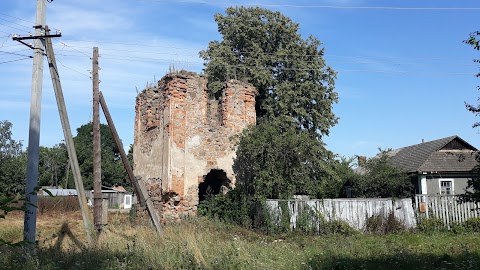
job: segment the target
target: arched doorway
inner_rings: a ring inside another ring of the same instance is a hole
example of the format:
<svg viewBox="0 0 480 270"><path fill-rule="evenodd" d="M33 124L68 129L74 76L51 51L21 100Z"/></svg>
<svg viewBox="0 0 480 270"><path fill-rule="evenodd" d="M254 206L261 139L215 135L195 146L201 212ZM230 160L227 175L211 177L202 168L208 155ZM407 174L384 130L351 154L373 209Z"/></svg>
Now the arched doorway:
<svg viewBox="0 0 480 270"><path fill-rule="evenodd" d="M227 188L230 187L230 181L223 170L216 169L212 169L208 174L204 176L204 181L199 184L198 197L199 195L199 201L205 200L209 195L213 195L220 194L221 190L222 190L222 186Z"/></svg>

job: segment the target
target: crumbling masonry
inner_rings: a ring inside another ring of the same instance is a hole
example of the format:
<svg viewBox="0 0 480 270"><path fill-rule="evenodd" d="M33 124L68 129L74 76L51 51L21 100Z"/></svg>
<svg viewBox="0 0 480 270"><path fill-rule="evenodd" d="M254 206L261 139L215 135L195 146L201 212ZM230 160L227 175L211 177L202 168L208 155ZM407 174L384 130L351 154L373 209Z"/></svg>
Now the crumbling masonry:
<svg viewBox="0 0 480 270"><path fill-rule="evenodd" d="M171 219L177 220L183 215L195 215L198 202L210 193L220 193L226 187L234 185L235 181L232 165L235 155L234 142L231 138L256 121L255 106L255 88L248 84L232 80L226 83L222 96L218 99L208 98L206 77L192 72L181 72L166 75L159 81L157 86L147 88L137 96L134 142L134 173L144 180L155 207L165 222Z"/></svg>

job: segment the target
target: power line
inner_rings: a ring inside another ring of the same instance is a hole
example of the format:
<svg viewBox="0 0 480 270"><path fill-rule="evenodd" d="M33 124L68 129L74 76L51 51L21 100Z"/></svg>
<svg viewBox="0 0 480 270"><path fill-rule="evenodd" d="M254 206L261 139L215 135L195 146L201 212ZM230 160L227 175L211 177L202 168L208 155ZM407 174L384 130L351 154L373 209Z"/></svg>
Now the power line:
<svg viewBox="0 0 480 270"><path fill-rule="evenodd" d="M68 45L63 42L59 41L64 47L66 47L70 48L75 51L80 53L86 56L90 59L93 59L90 57L91 56L87 54L74 48L74 47Z"/></svg>
<svg viewBox="0 0 480 270"><path fill-rule="evenodd" d="M90 75L88 75L79 71L78 71L63 64L60 60L56 59L61 65L62 66L65 68L69 69L75 72L85 76L89 78L91 78Z"/></svg>
<svg viewBox="0 0 480 270"><path fill-rule="evenodd" d="M193 4L210 5L231 6L235 5L248 6L271 7L299 8L322 9L348 9L371 10L399 10L406 11L410 10L429 11L476 11L480 10L480 7L407 7L385 6L346 6L324 5L305 5L283 4L274 4L252 3L238 3L218 2L196 1L181 0L177 1L150 0L149 0L137 0L143 2L155 2L172 3L170 2L179 3Z"/></svg>
<svg viewBox="0 0 480 270"><path fill-rule="evenodd" d="M21 29L17 27L12 26L7 24L5 24L1 22L0 21L0 25L1 25L12 28L13 29L18 30L23 32L27 31L25 29Z"/></svg>
<svg viewBox="0 0 480 270"><path fill-rule="evenodd" d="M26 22L32 25L35 25L35 23L31 21L23 20L25 19L20 18L4 13L0 12L0 15L2 15L16 19L22 21Z"/></svg>
<svg viewBox="0 0 480 270"><path fill-rule="evenodd" d="M30 57L25 57L27 58L22 58L14 60L6 61L4 62L0 62L0 64L2 64L14 62L23 60L32 58Z"/></svg>
<svg viewBox="0 0 480 270"><path fill-rule="evenodd" d="M370 56L345 55L329 54L285 54L282 56L289 57L323 57L328 58L332 57L347 58L374 59L378 58L383 59L395 60L396 59L404 59L401 57L392 57ZM101 50L108 51L113 51L134 53L157 54L189 57L196 58L199 56L195 54L184 54L178 53L158 52L146 51L122 49L104 48ZM432 61L469 61L472 59L447 58L439 57L425 58L427 57L425 57L411 59L413 60ZM250 52L240 51L233 53L244 54L253 54L262 56L269 55L273 56L276 53L254 52ZM80 53L88 56L86 53L75 49L76 48L91 48L84 46L77 46L67 45L62 42L61 43L75 50ZM282 61L294 61L297 59L291 59L271 58L266 60L275 61L275 60ZM141 44L129 44L110 42L106 42L108 43L125 45L142 46ZM183 48L173 47L173 48L188 50L200 50L193 48ZM172 48L172 47L158 46L150 45L153 47L168 48ZM221 59L230 57L215 57ZM99 41L94 41L100 43L100 44L105 42ZM104 53L101 55L113 55ZM396 63L399 64L404 64L402 63Z"/></svg>
<svg viewBox="0 0 480 270"><path fill-rule="evenodd" d="M0 51L0 53L10 54L13 55L26 57L31 58L33 58L33 56L31 56L20 54L13 52L4 51Z"/></svg>
<svg viewBox="0 0 480 270"><path fill-rule="evenodd" d="M14 22L6 19L0 18L0 20L7 21L5 22L11 23L15 25L23 27L28 29L32 29L32 28L31 26L27 26L20 24Z"/></svg>
<svg viewBox="0 0 480 270"><path fill-rule="evenodd" d="M64 39L62 40L81 42L89 42L95 44L114 44L119 45L134 46L143 47L162 48L172 49L183 50L193 50L198 51L203 50L198 48L177 47L173 46L153 45L146 44L132 43L125 43L109 41L88 40L78 40Z"/></svg>

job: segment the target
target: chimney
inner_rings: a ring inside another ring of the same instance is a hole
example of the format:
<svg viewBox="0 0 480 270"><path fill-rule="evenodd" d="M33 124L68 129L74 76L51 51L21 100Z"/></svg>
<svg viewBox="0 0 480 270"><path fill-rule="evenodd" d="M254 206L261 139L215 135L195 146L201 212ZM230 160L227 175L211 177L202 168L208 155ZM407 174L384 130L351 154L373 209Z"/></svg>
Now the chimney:
<svg viewBox="0 0 480 270"><path fill-rule="evenodd" d="M364 166L366 162L367 158L366 156L357 156L358 160L358 166Z"/></svg>
<svg viewBox="0 0 480 270"><path fill-rule="evenodd" d="M422 137L422 143L424 143L424 139Z"/></svg>

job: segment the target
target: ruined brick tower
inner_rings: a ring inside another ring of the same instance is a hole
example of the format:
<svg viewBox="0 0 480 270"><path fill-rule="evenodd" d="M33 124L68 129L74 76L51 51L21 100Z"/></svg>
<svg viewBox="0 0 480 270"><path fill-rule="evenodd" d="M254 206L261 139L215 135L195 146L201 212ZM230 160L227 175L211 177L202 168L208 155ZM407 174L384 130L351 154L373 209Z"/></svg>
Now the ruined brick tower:
<svg viewBox="0 0 480 270"><path fill-rule="evenodd" d="M208 99L206 76L184 71L179 73L166 75L159 81L157 86L147 88L137 96L134 142L134 173L145 181L151 197L156 208L161 211L163 218L171 217L178 218L178 214L194 214L199 201L208 193L220 193L223 186L234 185L235 181L232 165L235 156L234 143L231 138L256 121L255 104L255 87L232 79L227 83L220 99Z"/></svg>

